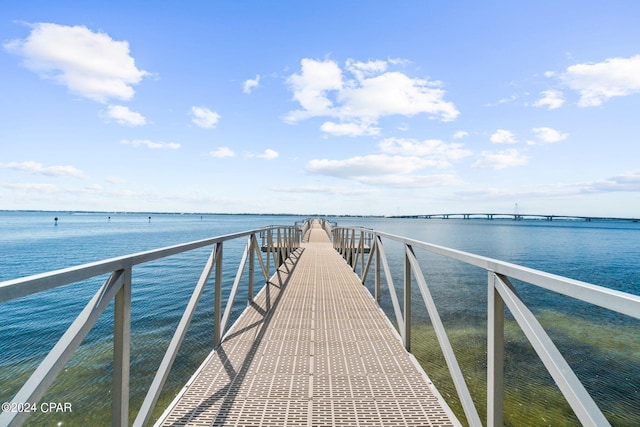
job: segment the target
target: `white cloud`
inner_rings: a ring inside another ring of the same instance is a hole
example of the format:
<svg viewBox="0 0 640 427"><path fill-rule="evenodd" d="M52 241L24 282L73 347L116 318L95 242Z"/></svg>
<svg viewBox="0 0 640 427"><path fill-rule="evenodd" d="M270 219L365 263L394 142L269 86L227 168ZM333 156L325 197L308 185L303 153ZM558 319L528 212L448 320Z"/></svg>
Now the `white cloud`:
<svg viewBox="0 0 640 427"><path fill-rule="evenodd" d="M232 150L227 147L219 147L215 150L210 152L209 155L215 158L220 158L233 157L236 155L235 154Z"/></svg>
<svg viewBox="0 0 640 427"><path fill-rule="evenodd" d="M491 135L490 140L492 143L501 144L505 143L508 144L512 144L517 142L514 134L510 131L502 129L498 129L495 133Z"/></svg>
<svg viewBox="0 0 640 427"><path fill-rule="evenodd" d="M257 156L257 157L269 160L275 159L275 158L279 157L279 153L277 151L270 149L266 149L263 153Z"/></svg>
<svg viewBox="0 0 640 427"><path fill-rule="evenodd" d="M334 134L355 136L372 134L372 130L379 132L375 125L382 116L401 115L409 117L419 114L427 114L430 118L445 121L454 120L459 114L453 103L444 100L445 93L440 82L410 77L400 72L388 70L389 64L396 65L390 61L376 61L361 62L350 59L346 61L344 72L334 60L317 61L312 59L304 58L301 62L301 73L291 75L287 81L295 99L303 109L291 111L284 118L285 122L292 123L313 117L328 117L337 118L340 123L328 122L323 123L323 131Z"/></svg>
<svg viewBox="0 0 640 427"><path fill-rule="evenodd" d="M65 176L83 179L89 178L80 170L73 166L43 166L41 163L33 161L26 161L24 162L18 162L0 163L0 168L5 168L27 173L58 177L63 177Z"/></svg>
<svg viewBox="0 0 640 427"><path fill-rule="evenodd" d="M303 110L290 111L285 118L286 122L293 123L310 117L319 116L333 116L333 103L327 96L328 91L336 91L342 89L342 71L334 61L317 61L305 58L301 62L301 73L292 75L286 80L293 92L293 99L299 102Z"/></svg>
<svg viewBox="0 0 640 427"><path fill-rule="evenodd" d="M580 96L578 107L598 106L613 97L640 93L640 54L627 58L618 57L607 59L603 62L578 64L569 67L559 78L568 87L579 92Z"/></svg>
<svg viewBox="0 0 640 427"><path fill-rule="evenodd" d="M248 94L250 94L255 87L256 89L259 85L260 80L261 76L260 75L256 75L255 79L250 79L246 80L243 84L243 93Z"/></svg>
<svg viewBox="0 0 640 427"><path fill-rule="evenodd" d="M540 127L536 128L532 128L532 132L537 139L541 142L546 143L553 143L558 142L564 140L568 138L568 133L562 133L555 129L547 127Z"/></svg>
<svg viewBox="0 0 640 427"><path fill-rule="evenodd" d="M394 115L413 116L420 113L425 113L434 118L439 118L443 121L453 121L459 114L453 103L444 101L444 90L439 88L440 82L433 82L423 79L411 78L401 72L387 72L379 75L361 80L358 85L350 84L339 93L338 98L341 103L340 110L340 116L347 119L355 117L376 120L380 117Z"/></svg>
<svg viewBox="0 0 640 427"><path fill-rule="evenodd" d="M350 72L355 76L357 80L361 81L368 77L374 76L378 74L382 73L387 70L387 62L380 60L365 62L356 61L352 59L348 59L346 62L346 69Z"/></svg>
<svg viewBox="0 0 640 427"><path fill-rule="evenodd" d="M453 138L456 139L460 139L469 136L469 133L465 131L457 131L453 134Z"/></svg>
<svg viewBox="0 0 640 427"><path fill-rule="evenodd" d="M156 142L149 140L129 140L123 139L120 144L126 145L130 145L134 147L146 147L150 149L178 149L182 146L180 144L171 142L167 143L163 142Z"/></svg>
<svg viewBox="0 0 640 427"><path fill-rule="evenodd" d="M456 176L452 174L418 175L411 175L411 172L427 167L438 166L438 161L412 156L391 156L383 154L377 155L358 156L342 160L316 159L310 161L307 165L307 170L312 173L353 180L363 184L377 186L387 186L408 188L458 185L463 182Z"/></svg>
<svg viewBox="0 0 640 427"><path fill-rule="evenodd" d="M565 103L564 97L562 92L558 90L549 90L541 92L542 97L532 105L539 107L546 107L550 110L559 108Z"/></svg>
<svg viewBox="0 0 640 427"><path fill-rule="evenodd" d="M125 106L113 105L109 105L105 116L109 119L114 119L118 123L123 125L132 126L141 126L147 124L146 119L143 115L137 112L132 112L129 108Z"/></svg>
<svg viewBox="0 0 640 427"><path fill-rule="evenodd" d="M498 170L510 167L519 166L527 164L529 157L520 154L518 150L514 149L508 149L496 153L486 152L482 152L480 159L473 164L473 168L485 168Z"/></svg>
<svg viewBox="0 0 640 427"><path fill-rule="evenodd" d="M345 178L397 174L407 174L415 170L430 166L436 166L438 162L428 159L424 159L414 156L391 156L383 154L381 155L370 155L353 157L343 160L313 159L307 164L307 168L310 172L325 175Z"/></svg>
<svg viewBox="0 0 640 427"><path fill-rule="evenodd" d="M215 128L221 116L217 113L206 108L202 107L193 106L191 110L193 115L192 122L196 125L202 128Z"/></svg>
<svg viewBox="0 0 640 427"><path fill-rule="evenodd" d="M461 185L465 183L457 176L453 174L437 174L433 175L421 175L417 176L395 175L369 176L359 177L359 181L364 184L379 186L385 186L407 188L438 187Z"/></svg>
<svg viewBox="0 0 640 427"><path fill-rule="evenodd" d="M388 138L383 140L379 144L379 148L383 153L396 154L406 156L416 156L423 157L427 156L433 158L439 159L439 161L454 160L460 159L472 155L471 151L464 149L464 145L460 143L454 143L448 144L438 139L419 141L414 139L394 138Z"/></svg>
<svg viewBox="0 0 640 427"><path fill-rule="evenodd" d="M634 171L617 175L606 179L600 179L595 181L562 183L535 185L530 187L506 188L498 188L494 187L463 190L456 192L455 196L460 198L489 199L517 199L525 197L538 198L555 198L560 197L564 198L577 195L592 194L614 193L619 192L640 192L640 171Z"/></svg>
<svg viewBox="0 0 640 427"><path fill-rule="evenodd" d="M339 123L328 121L321 125L321 129L323 132L338 136L374 136L379 135L381 129L377 127L373 127L371 123L361 122Z"/></svg>
<svg viewBox="0 0 640 427"><path fill-rule="evenodd" d="M110 99L130 100L134 94L133 85L137 84L149 73L136 67L134 58L130 56L129 44L125 41L115 41L108 34L101 32L93 32L84 26L67 26L50 23L38 23L31 25L32 29L27 38L14 40L4 44L5 50L23 57L23 65L43 78L50 79L68 88L71 92L104 104Z"/></svg>
<svg viewBox="0 0 640 427"><path fill-rule="evenodd" d="M618 192L623 191L636 192L640 192L640 171L632 171L634 172L623 173L607 179L599 180L583 185L581 192L586 193Z"/></svg>

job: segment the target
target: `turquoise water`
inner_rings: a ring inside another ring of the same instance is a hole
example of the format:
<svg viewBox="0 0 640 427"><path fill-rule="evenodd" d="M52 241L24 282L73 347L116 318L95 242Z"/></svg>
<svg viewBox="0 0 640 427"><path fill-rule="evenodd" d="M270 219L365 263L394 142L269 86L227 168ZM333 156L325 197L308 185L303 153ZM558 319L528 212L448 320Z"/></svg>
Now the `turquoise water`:
<svg viewBox="0 0 640 427"><path fill-rule="evenodd" d="M531 267L635 294L640 294L640 224L627 222L522 221L498 220L429 220L369 218L329 218L341 225L362 225ZM89 262L233 232L277 224L290 225L304 218L293 216L243 215L196 215L21 212L0 212L0 281ZM540 320L613 425L640 425L640 325L636 322L524 284L515 283L521 295ZM134 268L133 276L132 337L132 414L136 413L207 258L207 248ZM9 401L105 279L99 278L0 304L0 401ZM486 366L486 272L438 257L418 253L441 315L466 372L480 411L484 411L483 372ZM32 416L32 425L109 425L112 340L112 309L108 308L44 400L73 403L73 413ZM577 425L577 421L559 400L557 392L517 328L507 323L507 425ZM168 402L210 350L212 343L212 289L206 290L159 405ZM414 351L436 381L439 356L426 349L433 339L419 296L414 294L416 322ZM228 293L244 241L225 246L225 288ZM402 275L400 249L389 243L387 251L399 285ZM233 314L238 315L244 306L238 303ZM445 379L439 388L449 395ZM389 310L388 297L381 304ZM539 410L531 401L542 402Z"/></svg>

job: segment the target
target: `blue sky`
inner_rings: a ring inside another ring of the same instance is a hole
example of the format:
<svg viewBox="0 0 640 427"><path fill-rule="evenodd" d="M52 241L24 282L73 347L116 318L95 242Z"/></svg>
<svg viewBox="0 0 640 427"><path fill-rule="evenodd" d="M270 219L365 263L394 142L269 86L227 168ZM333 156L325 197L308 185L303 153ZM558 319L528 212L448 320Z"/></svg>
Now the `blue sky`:
<svg viewBox="0 0 640 427"><path fill-rule="evenodd" d="M640 1L467 1L447 2L425 1L272 1L43 2L10 0L0 3L0 209L13 209L385 215L455 212L514 212L540 214L640 216Z"/></svg>

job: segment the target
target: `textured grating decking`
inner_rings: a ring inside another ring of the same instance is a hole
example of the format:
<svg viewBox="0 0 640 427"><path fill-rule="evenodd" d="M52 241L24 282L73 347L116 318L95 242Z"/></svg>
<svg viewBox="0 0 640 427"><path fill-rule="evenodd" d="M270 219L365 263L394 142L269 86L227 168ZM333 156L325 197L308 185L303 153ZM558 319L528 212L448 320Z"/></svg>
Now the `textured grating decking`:
<svg viewBox="0 0 640 427"><path fill-rule="evenodd" d="M442 426L457 425L433 393L426 377L406 352L389 323L351 269L333 249L322 229L313 227L309 240L280 270L274 281L263 290L230 331L218 351L211 354L158 424L165 426L222 426Z"/></svg>

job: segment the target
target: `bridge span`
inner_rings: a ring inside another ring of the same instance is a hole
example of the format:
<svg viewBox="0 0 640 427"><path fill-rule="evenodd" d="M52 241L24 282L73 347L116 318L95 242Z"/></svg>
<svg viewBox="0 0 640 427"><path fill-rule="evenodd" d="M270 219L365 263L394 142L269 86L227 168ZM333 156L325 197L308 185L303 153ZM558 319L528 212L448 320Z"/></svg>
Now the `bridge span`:
<svg viewBox="0 0 640 427"><path fill-rule="evenodd" d="M586 222L597 221L617 221L640 222L640 218L605 217L593 216L578 216L566 215L544 214L531 214L509 213L475 213L445 213L431 214L405 215L393 216L397 218L443 219L485 219L489 220L498 219L527 220L544 220L548 221L559 220L586 221Z"/></svg>

